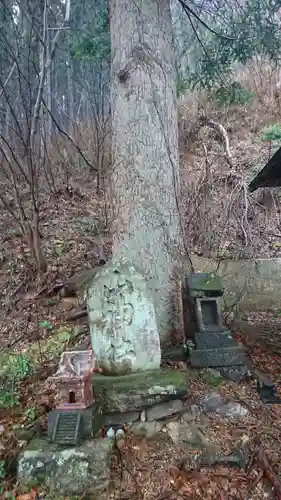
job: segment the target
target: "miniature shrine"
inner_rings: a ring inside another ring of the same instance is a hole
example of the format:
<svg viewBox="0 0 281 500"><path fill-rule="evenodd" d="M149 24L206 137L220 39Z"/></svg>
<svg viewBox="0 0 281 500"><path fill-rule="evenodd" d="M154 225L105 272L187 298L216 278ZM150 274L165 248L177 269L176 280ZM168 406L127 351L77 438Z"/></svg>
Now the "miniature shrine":
<svg viewBox="0 0 281 500"><path fill-rule="evenodd" d="M193 367L211 367L222 368L246 366L247 360L244 351L237 343L233 337L231 332L227 327L223 325L220 303L220 299L223 294L223 285L220 278L214 273L198 273L187 276L185 284L185 326L188 322L189 318L192 318L193 328L193 332L186 332L194 339L196 347L190 354L190 362Z"/></svg>
<svg viewBox="0 0 281 500"><path fill-rule="evenodd" d="M48 435L50 441L59 444L76 445L82 438L91 437L94 431L95 425L93 425L93 409L95 408L92 381L92 375L95 371L99 372L93 350L85 351L66 351L62 353L58 369L50 379L57 387L57 404L55 409L51 412L48 422Z"/></svg>

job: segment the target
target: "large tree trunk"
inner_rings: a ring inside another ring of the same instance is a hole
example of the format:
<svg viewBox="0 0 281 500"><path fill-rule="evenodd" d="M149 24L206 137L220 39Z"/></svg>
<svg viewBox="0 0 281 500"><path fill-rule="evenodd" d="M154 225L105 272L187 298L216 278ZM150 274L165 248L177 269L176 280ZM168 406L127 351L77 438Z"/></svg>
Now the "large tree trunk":
<svg viewBox="0 0 281 500"><path fill-rule="evenodd" d="M113 207L113 254L124 254L146 273L150 289L154 297L160 336L162 341L168 339L175 327L175 304L178 298L176 290L175 269L179 267L183 250L183 236L181 232L179 208L179 170L176 83L172 28L169 0L111 0L112 87L112 151L113 157L111 195Z"/></svg>

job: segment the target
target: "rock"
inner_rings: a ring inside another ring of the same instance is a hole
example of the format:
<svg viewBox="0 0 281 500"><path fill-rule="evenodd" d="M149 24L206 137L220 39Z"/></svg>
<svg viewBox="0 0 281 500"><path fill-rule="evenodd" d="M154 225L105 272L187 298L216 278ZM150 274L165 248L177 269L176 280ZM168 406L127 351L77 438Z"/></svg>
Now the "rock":
<svg viewBox="0 0 281 500"><path fill-rule="evenodd" d="M160 369L148 372L141 372L133 374L116 377L112 376L105 376L98 374L94 374L93 379L94 399L103 406L103 414L141 411L153 405L174 399L181 399L187 396L188 382L188 376L186 372L171 370Z"/></svg>
<svg viewBox="0 0 281 500"><path fill-rule="evenodd" d="M166 428L167 432L170 437L175 444L178 444L179 440L179 426L180 426L179 422L169 422L168 424L167 422Z"/></svg>
<svg viewBox="0 0 281 500"><path fill-rule="evenodd" d="M151 438L162 430L162 426L160 423L155 421L150 421L152 422L137 422L133 423L130 429L132 433L139 437L144 437Z"/></svg>
<svg viewBox="0 0 281 500"><path fill-rule="evenodd" d="M140 420L143 422L145 422L147 419L146 411L144 410L143 410L140 415Z"/></svg>
<svg viewBox="0 0 281 500"><path fill-rule="evenodd" d="M184 447L190 449L217 449L216 445L207 439L201 430L198 426L186 423L174 422L169 422L166 426L167 431L170 437L175 444L180 444Z"/></svg>
<svg viewBox="0 0 281 500"><path fill-rule="evenodd" d="M239 383L243 381L246 377L250 375L250 371L248 367L246 365L242 366L230 367L225 367L220 369L220 371L221 375L231 381Z"/></svg>
<svg viewBox="0 0 281 500"><path fill-rule="evenodd" d="M211 393L207 395L203 399L202 403L203 407L203 412L208 413L216 412L218 408L220 408L224 403L224 401L221 395L217 393Z"/></svg>
<svg viewBox="0 0 281 500"><path fill-rule="evenodd" d="M221 395L216 393L212 393L204 397L202 402L203 408L204 413L216 413L227 418L241 418L248 414L248 410L239 403L233 402L225 402Z"/></svg>
<svg viewBox="0 0 281 500"><path fill-rule="evenodd" d="M112 439L116 438L115 437L115 430L111 427L107 430L106 434L107 438Z"/></svg>
<svg viewBox="0 0 281 500"><path fill-rule="evenodd" d="M132 412L125 412L121 413L109 414L104 416L104 425L106 426L119 425L127 424L138 420L140 415L139 411L134 411L136 412L130 411Z"/></svg>
<svg viewBox="0 0 281 500"><path fill-rule="evenodd" d="M122 429L117 429L116 434L116 439L118 439L122 437L122 438L125 437L125 431Z"/></svg>
<svg viewBox="0 0 281 500"><path fill-rule="evenodd" d="M219 370L217 370L213 368L206 368L205 371L205 373L209 374L212 377L218 378L222 378L221 371Z"/></svg>
<svg viewBox="0 0 281 500"><path fill-rule="evenodd" d="M147 421L158 420L182 411L183 409L183 402L180 400L174 400L172 401L164 402L147 409L146 411L146 415Z"/></svg>
<svg viewBox="0 0 281 500"><path fill-rule="evenodd" d="M116 445L119 449L123 448L126 443L126 437L125 433L123 429L117 429L116 434Z"/></svg>
<svg viewBox="0 0 281 500"><path fill-rule="evenodd" d="M219 413L224 416L228 418L242 418L248 414L248 409L244 407L239 403L233 402L231 402L226 404L216 411Z"/></svg>
<svg viewBox="0 0 281 500"><path fill-rule="evenodd" d="M105 374L118 376L136 372L156 369L160 367L161 357L160 343L153 300L148 291L146 279L133 265L121 257L119 260L111 260L99 270L88 287L87 292L87 305L90 331L92 340L92 346L97 356L98 364Z"/></svg>
<svg viewBox="0 0 281 500"><path fill-rule="evenodd" d="M100 493L108 486L109 478L109 462L110 456L113 446L113 440L103 438L90 440L77 447L66 448L62 449L55 445L49 443L43 439L37 439L32 441L24 452L19 456L17 477L20 484L26 487L39 483L44 486L52 493L58 493L60 498L66 496L79 496L87 494L92 495Z"/></svg>
<svg viewBox="0 0 281 500"><path fill-rule="evenodd" d="M194 404L193 404L189 407L188 411L184 412L181 417L181 421L182 423L185 422L189 423L194 421L201 416L200 410L198 406Z"/></svg>

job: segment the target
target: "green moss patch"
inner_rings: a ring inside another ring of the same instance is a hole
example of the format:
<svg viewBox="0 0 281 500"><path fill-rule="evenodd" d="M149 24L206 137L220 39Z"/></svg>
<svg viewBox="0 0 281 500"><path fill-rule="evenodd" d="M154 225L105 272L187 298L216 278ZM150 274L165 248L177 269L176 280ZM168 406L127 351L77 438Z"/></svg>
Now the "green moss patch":
<svg viewBox="0 0 281 500"><path fill-rule="evenodd" d="M166 388L168 386L173 386L179 389L187 389L188 377L187 372L160 369L147 372L142 372L116 377L112 376L94 375L93 380L93 385L95 392L108 389L117 393L130 391L140 391L149 390L152 392L154 388L160 387Z"/></svg>
<svg viewBox="0 0 281 500"><path fill-rule="evenodd" d="M28 347L24 353L18 353L10 350L0 354L0 377L6 376L9 378L13 378L20 379L31 374L40 364L46 360L50 360L59 356L63 351L68 343L75 337L76 332L72 327L64 326L53 332L51 336L46 339L35 343Z"/></svg>

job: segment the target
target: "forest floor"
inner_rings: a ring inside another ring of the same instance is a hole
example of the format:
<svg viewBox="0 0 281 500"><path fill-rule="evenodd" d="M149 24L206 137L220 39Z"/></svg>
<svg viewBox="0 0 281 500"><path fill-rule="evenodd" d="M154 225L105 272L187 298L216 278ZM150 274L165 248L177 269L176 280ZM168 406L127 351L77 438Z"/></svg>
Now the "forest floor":
<svg viewBox="0 0 281 500"><path fill-rule="evenodd" d="M60 296L55 290L77 272L97 265L102 247L106 257L110 255L110 239L105 222L105 210L103 198L96 195L92 178L72 182L70 188L62 187L56 197L48 193L42 193L40 226L44 251L49 265L47 274L39 281L30 259L30 252L10 215L1 212L0 225L0 358L10 350L21 355L23 362L21 368L15 366L13 387L0 390L0 485L4 459L13 473L13 458L26 444L26 437L19 432L28 428L31 433L46 427L46 415L53 405L53 394L45 389L44 382L54 369L63 346L90 345L85 318L73 321L68 318L82 307L78 298ZM217 254L222 257L240 254L246 256L281 256L281 232L279 228L279 199L278 190L269 193L265 190L251 198L246 220L248 241L241 240L241 213L245 215L244 185L267 160L269 145L260 141L260 134L264 126L276 121L271 112L255 108L255 121L246 108L240 107L227 112L208 108L208 116L224 125L228 133L236 170L242 177L230 175L229 168L222 156L222 148L211 133L202 132L188 154L182 153L181 169L185 209L186 230L189 235L188 247L201 255ZM126 499L161 500L206 498L206 490L210 499L248 499L275 498L269 487L266 491L263 475L254 460L250 472L224 467L211 467L197 474L180 466L182 455L163 434L163 440L137 440L128 434L127 444L121 449L123 460L123 480L117 491L111 493L111 498ZM259 438L277 474L281 479L281 406L261 404L254 382L239 384L227 382L215 390L249 408L248 417L238 425L213 417L206 431L228 453L237 437L247 435L254 455ZM269 311L249 315L232 325L238 338L248 346L250 356L256 367L268 374L278 386L281 380L281 313ZM12 477L8 476L5 482L6 495L0 493L0 498L16 498L26 500L45 497L45 492L33 491L20 496ZM211 388L199 375L191 388L191 400L196 403ZM120 483L120 464L112 460L112 484ZM27 353L31 349L37 364L36 371L29 370ZM219 242L211 238L213 234L219 234L227 219L227 228ZM231 216L226 209L230 202L233 208ZM207 171L213 179L211 185L205 175ZM225 214L225 218L217 218L217 210ZM232 185L235 177L239 185Z"/></svg>
<svg viewBox="0 0 281 500"><path fill-rule="evenodd" d="M11 351L20 353L24 362L30 347L36 346L35 356L39 365L33 373L23 364L21 377L17 368L12 395L3 387L0 418L0 473L2 460L11 465L11 471L13 476L13 458L27 444L26 429L32 434L46 429L46 415L53 405L54 394L45 388L46 377L54 371L63 340L63 347L77 345L90 346L85 318L74 321L67 321L70 315L81 308L77 297L61 297L54 291L54 285L66 282L75 272L97 265L102 244L106 255L110 256L110 239L101 224L103 203L88 186L71 193L67 190L60 192L59 207L46 198L42 228L45 253L50 263L49 270L43 281L38 282L31 265L27 265L28 249L9 218L2 217L1 276L1 307L0 330L1 354L6 353L9 345ZM117 460L112 461L112 484L115 489L109 491L107 498L152 500L202 498L208 493L208 498L233 499L248 499L274 498L271 488L267 487L262 472L254 462L249 472L231 467L211 467L200 472L191 471L182 467L183 452L174 446L165 434L156 440L138 440L128 434L126 445L121 449L123 478L120 486L121 467ZM257 438L261 442L277 475L281 476L280 444L281 434L281 407L261 404L254 382L238 384L226 382L215 390L249 408L249 414L239 425L213 416L205 430L206 434L227 454L238 437L248 436L253 454L257 446ZM232 325L238 338L248 346L250 357L256 366L272 377L277 386L281 379L281 313L270 312L251 314ZM2 498L17 498L21 500L48 498L45 491L34 491L19 495L12 476L8 476L5 483L6 495ZM191 388L190 399L196 403L211 389L199 373ZM53 346L48 353L44 345L53 340ZM62 331L62 339L54 340L58 331Z"/></svg>
<svg viewBox="0 0 281 500"><path fill-rule="evenodd" d="M268 127L271 127L281 135L280 116L281 101L268 103L261 99L256 99L247 105L218 106L212 101L193 97L184 101L180 109L181 169L185 231L188 236L188 247L200 256L226 258L264 258L281 256L281 228L280 219L281 207L280 188L260 189L253 193L247 192L247 186L280 146L280 138L276 140L266 140ZM232 167L227 160L225 152L225 142L222 135L218 133L218 129L208 126L200 127L195 134L194 127L199 116L203 116L214 123L223 126L229 142L229 151L231 155Z"/></svg>

